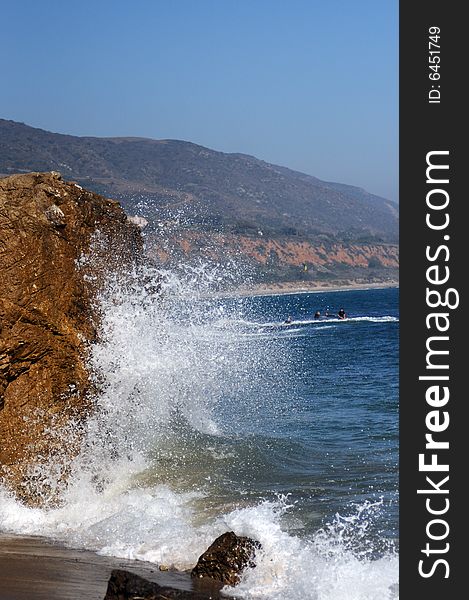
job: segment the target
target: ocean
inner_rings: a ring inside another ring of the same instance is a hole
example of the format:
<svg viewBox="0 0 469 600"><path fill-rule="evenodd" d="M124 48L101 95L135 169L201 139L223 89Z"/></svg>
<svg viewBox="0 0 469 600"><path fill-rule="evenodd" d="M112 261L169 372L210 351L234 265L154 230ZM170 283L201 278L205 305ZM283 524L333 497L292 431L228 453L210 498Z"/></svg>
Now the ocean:
<svg viewBox="0 0 469 600"><path fill-rule="evenodd" d="M217 536L229 529L261 541L256 568L246 571L238 587L225 592L246 599L382 600L398 598L398 288L229 298L209 294L213 277L192 272L183 280L165 273L162 291L141 284L141 273L136 273L124 284L113 280L101 297L102 336L90 349L89 362L101 391L96 400L96 414L88 421L82 452L69 466L69 483L61 489L61 505L28 509L0 487L0 531L48 537L76 548L86 548L102 554L147 561L188 569ZM64 466L56 460L41 466L40 476L58 487ZM345 321L334 317L341 307L347 312ZM317 310L332 317L313 318Z"/></svg>

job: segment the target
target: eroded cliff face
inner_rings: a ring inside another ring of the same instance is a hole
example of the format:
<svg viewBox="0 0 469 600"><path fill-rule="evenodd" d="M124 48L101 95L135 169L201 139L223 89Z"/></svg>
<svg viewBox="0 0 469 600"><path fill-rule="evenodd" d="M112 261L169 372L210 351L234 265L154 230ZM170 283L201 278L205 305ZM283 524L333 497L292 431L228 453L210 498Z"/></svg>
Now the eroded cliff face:
<svg viewBox="0 0 469 600"><path fill-rule="evenodd" d="M374 242L339 242L302 239L295 239L288 237L274 239L260 234L254 236L213 233L209 234L194 230L188 230L173 236L168 232L169 226L160 237L150 233L147 237L148 254L163 265L175 261L175 257L188 262L200 255L214 263L222 263L228 259L246 264L256 280L269 283L280 282L301 282L307 280L314 284L330 280L342 283L346 281L377 282L398 281L399 257L399 245ZM308 276L302 271L305 264L308 268Z"/></svg>
<svg viewBox="0 0 469 600"><path fill-rule="evenodd" d="M138 228L129 221L118 203L86 191L76 184L64 182L59 173L18 174L0 180L0 478L20 497L31 502L52 491L53 482L41 479L39 466L56 454L73 454L78 448L80 423L92 408L90 375L85 366L87 346L96 337L98 322L93 306L95 295L107 272L126 268L142 256L142 242ZM82 261L88 253L92 260Z"/></svg>

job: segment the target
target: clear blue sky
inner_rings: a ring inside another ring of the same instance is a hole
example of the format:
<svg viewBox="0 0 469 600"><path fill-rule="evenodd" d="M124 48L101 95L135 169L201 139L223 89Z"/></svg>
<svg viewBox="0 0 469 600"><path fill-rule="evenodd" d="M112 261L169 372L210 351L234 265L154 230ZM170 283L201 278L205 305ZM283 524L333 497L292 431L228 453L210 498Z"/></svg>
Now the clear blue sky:
<svg viewBox="0 0 469 600"><path fill-rule="evenodd" d="M322 178L352 184L397 201L398 197L398 0L2 0L0 45L2 76L0 95L0 116L56 132L97 136L139 136L188 140L224 152L242 152Z"/></svg>

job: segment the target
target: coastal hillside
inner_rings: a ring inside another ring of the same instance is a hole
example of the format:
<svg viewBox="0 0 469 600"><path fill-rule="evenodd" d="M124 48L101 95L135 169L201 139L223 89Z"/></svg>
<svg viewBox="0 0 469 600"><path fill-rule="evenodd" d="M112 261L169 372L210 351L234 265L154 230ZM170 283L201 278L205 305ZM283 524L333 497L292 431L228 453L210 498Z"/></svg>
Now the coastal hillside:
<svg viewBox="0 0 469 600"><path fill-rule="evenodd" d="M314 177L262 161L249 155L221 153L186 141L136 138L106 138L78 137L53 133L12 121L0 120L0 173L7 174L41 170L54 170L101 194L118 199L127 211L144 217L148 222L146 237L148 250L165 262L207 258L220 262L235 257L248 265L255 278L265 282L307 280L333 281L357 279L365 281L383 281L397 278L398 258L398 205L353 186L322 181Z"/></svg>

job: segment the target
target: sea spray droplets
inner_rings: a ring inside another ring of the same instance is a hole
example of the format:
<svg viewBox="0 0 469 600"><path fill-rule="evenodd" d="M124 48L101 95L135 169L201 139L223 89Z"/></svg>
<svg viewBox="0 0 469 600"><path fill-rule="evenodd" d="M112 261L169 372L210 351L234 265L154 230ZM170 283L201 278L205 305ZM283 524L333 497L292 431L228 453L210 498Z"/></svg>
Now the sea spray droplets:
<svg viewBox="0 0 469 600"><path fill-rule="evenodd" d="M365 500L362 504L355 505L355 512L345 516L337 513L332 521L327 523L314 534L314 543L318 551L325 556L336 556L341 557L346 553L352 552L358 558L373 558L378 553L395 553L394 542L390 540L377 540L369 536L369 531L375 522L381 518L384 502L382 498L376 501Z"/></svg>
<svg viewBox="0 0 469 600"><path fill-rule="evenodd" d="M113 275L99 295L100 340L90 348L90 363L99 392L96 398L96 412L87 425L86 445L75 465L78 474L88 470L99 487L111 484L113 468L111 463L125 460L164 473L167 468L168 448L178 443L178 471L185 472L180 460L186 445L188 458L193 450L193 437L198 434L217 435L227 431L236 432L238 404L258 395L261 402L274 401L278 386L285 386L283 377L278 377L279 385L271 382L271 372L279 376L287 365L284 357L277 352L266 352L264 343L247 343L240 331L239 323L243 308L243 300L232 303L229 308L219 300L206 297L220 277L219 265L186 268L184 279L147 267L136 268L125 276ZM215 408L220 404L232 408L228 424L215 416ZM249 408L255 421L256 403L251 401ZM165 464L159 468L160 457L165 457ZM159 483L165 483L164 477L159 477Z"/></svg>
<svg viewBox="0 0 469 600"><path fill-rule="evenodd" d="M397 554L389 553L376 560L365 557L355 540L360 540L364 522L378 517L382 504L366 502L356 507L355 511L344 517L337 515L335 521L321 530L310 541L287 534L281 526L281 517L290 508L287 497L279 497L278 502L265 502L255 507L235 511L225 517L226 524L240 535L247 535L260 541L263 549L256 553L256 568L245 572L237 589L223 588L226 594L251 600L283 600L287 597L291 600L378 600L398 598L397 574L398 562Z"/></svg>
<svg viewBox="0 0 469 600"><path fill-rule="evenodd" d="M26 509L10 498L0 498L0 522L13 531L57 537L72 545L97 549L102 553L149 560L188 569L216 537L228 530L260 540L263 549L256 558L257 567L245 574L236 595L248 598L307 600L379 600L391 598L397 578L397 559L392 552L371 561L367 535L370 516L379 518L380 504L362 505L345 517L340 516L313 536L299 538L286 531L292 499L280 495L275 499L274 483L265 477L272 450L279 460L298 457L302 447L300 441L268 437L282 421L292 417L291 347L281 338L245 338L247 314L243 300L224 302L208 297L220 271L192 267L181 277L140 266L124 276L112 277L100 296L101 331L99 340L90 348L90 360L100 392L96 398L96 412L86 425L84 449L72 464L72 475L59 507L43 510Z"/></svg>

